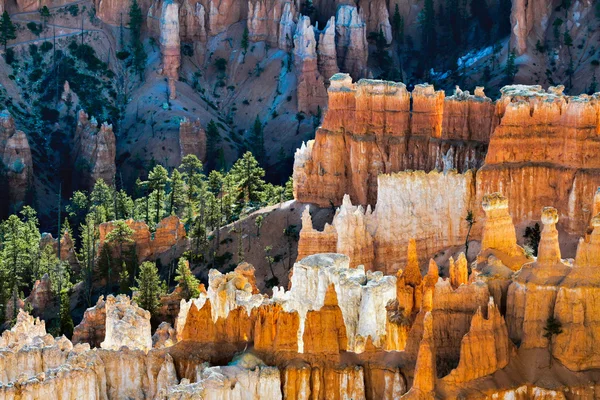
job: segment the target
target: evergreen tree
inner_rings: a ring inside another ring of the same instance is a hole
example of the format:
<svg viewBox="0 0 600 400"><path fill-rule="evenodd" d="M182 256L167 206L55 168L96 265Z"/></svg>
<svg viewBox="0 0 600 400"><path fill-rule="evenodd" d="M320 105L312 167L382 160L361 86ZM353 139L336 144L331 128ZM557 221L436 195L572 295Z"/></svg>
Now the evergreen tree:
<svg viewBox="0 0 600 400"><path fill-rule="evenodd" d="M546 326L543 328L545 332L543 336L548 339L549 344L550 360L550 366L552 366L553 357L552 353L553 337L562 333L563 331L561 322L554 317L555 316L550 316L546 322Z"/></svg>
<svg viewBox="0 0 600 400"><path fill-rule="evenodd" d="M435 14L433 0L425 0L424 7L419 16L419 22L421 30L422 52L423 60L426 66L432 65L434 60L436 48L436 29Z"/></svg>
<svg viewBox="0 0 600 400"><path fill-rule="evenodd" d="M70 309L70 299L69 294L67 289L63 289L60 294L60 332L68 338L71 338L73 333L74 328L74 324L71 316Z"/></svg>
<svg viewBox="0 0 600 400"><path fill-rule="evenodd" d="M516 74L517 70L515 63L516 56L513 48L508 55L504 71L506 79L509 83L512 83Z"/></svg>
<svg viewBox="0 0 600 400"><path fill-rule="evenodd" d="M249 140L250 144L250 149L252 153L260 165L264 167L266 160L266 153L264 145L264 140L263 125L261 121L257 115L254 123Z"/></svg>
<svg viewBox="0 0 600 400"><path fill-rule="evenodd" d="M16 27L13 23L7 11L4 11L0 20L0 44L4 45L4 50L6 54L7 46L8 42L17 38L16 33Z"/></svg>
<svg viewBox="0 0 600 400"><path fill-rule="evenodd" d="M202 163L195 155L189 154L184 157L181 165L179 168L182 172L182 176L186 186L185 202L186 212L186 224L192 223L194 211L198 205L199 206L201 215L204 210L204 201L203 197L204 187L204 174L202 173L203 167Z"/></svg>
<svg viewBox="0 0 600 400"><path fill-rule="evenodd" d="M221 138L217 124L212 119L207 126L206 130L207 144L207 154L209 155L207 164L207 168L209 171L214 169L216 167L215 158L213 155L217 154L220 147Z"/></svg>
<svg viewBox="0 0 600 400"><path fill-rule="evenodd" d="M81 267L81 277L84 287L84 297L87 304L89 307L91 304L93 274L96 264L96 253L98 246L98 230L93 219L93 215L89 214L86 218L85 224L80 225L81 248L78 257Z"/></svg>
<svg viewBox="0 0 600 400"><path fill-rule="evenodd" d="M140 268L139 275L136 279L137 287L131 289L135 292L134 299L139 306L147 310L152 314L157 310L160 305L160 296L163 292L161 283L155 263L149 262L143 262Z"/></svg>
<svg viewBox="0 0 600 400"><path fill-rule="evenodd" d="M242 63L245 63L245 58L248 50L249 44L249 31L247 27L245 27L242 38L241 43L241 47L243 50L242 55L243 53L243 59Z"/></svg>
<svg viewBox="0 0 600 400"><path fill-rule="evenodd" d="M154 205L155 205L155 223L158 224L163 216L163 203L165 196L164 192L165 186L168 180L168 173L166 169L160 165L158 165L153 168L148 177L149 187Z"/></svg>
<svg viewBox="0 0 600 400"><path fill-rule="evenodd" d="M402 16L399 11L399 6L400 5L396 4L394 14L392 20L392 29L394 38L398 44L402 44L404 41L404 20Z"/></svg>
<svg viewBox="0 0 600 400"><path fill-rule="evenodd" d="M170 181L169 208L168 213L170 215L175 215L182 216L186 204L185 199L185 183L182 174L175 168L171 174Z"/></svg>
<svg viewBox="0 0 600 400"><path fill-rule="evenodd" d="M95 220L99 223L107 222L109 220L115 220L114 200L113 193L114 189L107 185L103 179L98 179L95 184L90 196L91 208L95 214Z"/></svg>
<svg viewBox="0 0 600 400"><path fill-rule="evenodd" d="M263 180L265 172L254 157L251 152L246 152L233 166L230 172L234 179L237 183L238 193L237 199L238 207L243 207L249 203L260 203L262 199L262 193L265 183Z"/></svg>
<svg viewBox="0 0 600 400"><path fill-rule="evenodd" d="M119 266L123 265L125 261L123 257L123 246L126 244L134 243L133 237L134 231L127 224L124 220L119 220L114 223L114 227L106 236L106 242L112 245L116 245L119 251L119 256L118 260Z"/></svg>
<svg viewBox="0 0 600 400"><path fill-rule="evenodd" d="M24 228L22 221L14 214L2 223L3 243L1 265L3 272L3 300L9 299L12 293L19 293L27 284L23 279L24 274L28 267L30 261L28 255L28 245L24 238L23 232ZM15 296L12 296L12 305L14 312L13 318L16 317L17 305Z"/></svg>
<svg viewBox="0 0 600 400"><path fill-rule="evenodd" d="M129 12L131 35L131 46L133 57L133 64L136 71L139 75L140 80L143 80L147 59L147 55L144 49L143 43L141 39L141 32L143 21L142 11L138 4L137 0L133 0Z"/></svg>
<svg viewBox="0 0 600 400"><path fill-rule="evenodd" d="M45 5L39 10L40 15L43 25L44 29L46 28L48 20L50 19L51 15L49 8Z"/></svg>
<svg viewBox="0 0 600 400"><path fill-rule="evenodd" d="M183 289L184 297L187 301L191 298L197 298L200 293L199 285L200 283L192 273L189 266L189 262L183 258L180 258L176 272L175 280L179 282L180 287Z"/></svg>

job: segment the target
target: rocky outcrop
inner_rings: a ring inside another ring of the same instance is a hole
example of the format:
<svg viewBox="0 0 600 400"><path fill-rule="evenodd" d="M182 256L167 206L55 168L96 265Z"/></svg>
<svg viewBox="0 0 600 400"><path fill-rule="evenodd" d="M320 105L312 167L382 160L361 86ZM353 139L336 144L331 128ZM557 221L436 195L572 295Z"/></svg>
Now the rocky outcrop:
<svg viewBox="0 0 600 400"><path fill-rule="evenodd" d="M93 347L99 347L105 338L106 328L106 303L103 296L100 296L95 306L88 308L84 313L82 321L75 327L73 333L72 340L73 344L86 343Z"/></svg>
<svg viewBox="0 0 600 400"><path fill-rule="evenodd" d="M437 377L436 368L436 349L434 341L433 318L432 314L428 312L424 315L423 326L423 333L419 348L415 369L415 374L412 388L409 391L403 398L412 399L433 399Z"/></svg>
<svg viewBox="0 0 600 400"><path fill-rule="evenodd" d="M550 17L556 5L554 2L546 0L539 0L532 2L517 0L512 5L510 20L512 29L510 42L511 48L515 48L518 54L524 54L529 47L534 47L537 41L545 42L545 34L551 21Z"/></svg>
<svg viewBox="0 0 600 400"><path fill-rule="evenodd" d="M9 348L17 350L25 346L33 344L46 337L45 321L33 317L23 310L19 310L15 325L9 330L4 331L0 337L0 348Z"/></svg>
<svg viewBox="0 0 600 400"><path fill-rule="evenodd" d="M51 289L51 283L48 274L44 274L44 275L40 280L36 280L29 296L25 299L25 303L31 305L32 314L35 316L42 316L45 310L50 306L54 299Z"/></svg>
<svg viewBox="0 0 600 400"><path fill-rule="evenodd" d="M185 228L177 216L171 216L162 220L156 227L153 239L148 226L145 222L129 219L124 222L133 230L132 238L134 243L128 244L124 244L124 251L130 247L134 245L139 263L150 260L155 260L165 253L179 255L185 249L187 242L187 238ZM99 240L100 246L104 245L106 241L106 237L114 228L114 222L106 222L99 225Z"/></svg>
<svg viewBox="0 0 600 400"><path fill-rule="evenodd" d="M249 39L255 42L264 41L268 42L271 46L286 50L290 49L291 42L294 35L294 31L296 16L296 3L288 0L250 0L248 3L248 20L247 24L249 33Z"/></svg>
<svg viewBox="0 0 600 400"><path fill-rule="evenodd" d="M461 343L460 362L456 369L452 370L446 379L455 383L465 382L489 375L503 368L508 364L513 345L509 340L507 328L504 319L491 298L487 310L487 318L486 320L480 308L471 321L471 326L469 331L464 337Z"/></svg>
<svg viewBox="0 0 600 400"><path fill-rule="evenodd" d="M106 331L105 338L101 345L103 349L119 350L124 346L132 350L141 350L146 352L152 348L152 343L150 321L150 313L137 306L137 304L124 295L120 295L116 297L109 295L106 300Z"/></svg>
<svg viewBox="0 0 600 400"><path fill-rule="evenodd" d="M78 116L77 128L75 133L72 158L75 166L75 173L74 174L81 186L91 189L97 180L102 179L109 185L113 183L115 178L116 170L115 158L116 154L116 140L111 125L104 123L98 129L98 123L94 117L90 119L82 109Z"/></svg>
<svg viewBox="0 0 600 400"><path fill-rule="evenodd" d="M348 75L338 74L333 77L329 89L329 106L322 125L318 130L314 141L302 146L296 153L294 168L294 192L296 200L317 204L323 207L340 204L344 194L349 194L353 202L363 205L375 205L377 197L377 179L380 174L392 173L408 169L430 171L434 169L443 170L457 169L463 171L481 166L493 124L481 121L492 121L493 105L480 91L473 97L466 92L444 99L444 92L434 90L431 85L417 85L411 96L402 83L367 80L362 80L354 84ZM444 115L448 103L448 116Z"/></svg>
<svg viewBox="0 0 600 400"><path fill-rule="evenodd" d="M545 91L539 86L527 86L516 85L504 87L501 91L502 96L496 105L496 114L501 120L494 132L484 164L477 176L477 187L478 197L495 192L501 192L509 201L509 211L515 223L536 220L540 209L550 204L556 207L561 218L560 224L570 233L584 234L591 217L588 212L592 209L592 200L600 181L597 169L600 165L594 155L598 152L597 117L599 104L595 98L586 95L576 96L567 96L562 93L563 87L552 87Z"/></svg>
<svg viewBox="0 0 600 400"><path fill-rule="evenodd" d="M325 107L327 103L327 94L323 78L318 70L315 31L310 22L310 17L303 16L299 19L294 39L294 50L295 64L298 75L298 84L297 88L298 98L298 111L303 113L316 115L319 111Z"/></svg>
<svg viewBox="0 0 600 400"><path fill-rule="evenodd" d="M520 343L522 348L548 347L548 339L543 333L549 317L553 316L559 285L571 270L571 265L561 259L558 237L558 233L555 226L558 221L558 210L547 206L542 212L542 221L544 225L541 236L537 259L534 263L525 264L515 276L508 290L507 307L507 321L510 338L515 342Z"/></svg>
<svg viewBox="0 0 600 400"><path fill-rule="evenodd" d="M366 17L365 21L367 28L367 32L383 33L384 36L388 44L392 42L392 28L390 22L390 14L388 10L388 6L384 0L358 0L359 7Z"/></svg>
<svg viewBox="0 0 600 400"><path fill-rule="evenodd" d="M190 42L194 44L199 43L206 43L207 39L207 35L205 23L206 11L204 7L201 3L197 3L193 0L183 0L179 9L180 33L181 42Z"/></svg>
<svg viewBox="0 0 600 400"><path fill-rule="evenodd" d="M456 261L450 256L449 263L449 277L451 284L454 288L458 288L461 285L468 283L468 263L465 254L461 253Z"/></svg>
<svg viewBox="0 0 600 400"><path fill-rule="evenodd" d="M368 45L367 40L367 26L364 20L363 11L354 6L346 5L342 5L337 9L336 20L336 51L338 62L340 69L349 73L353 79L367 78Z"/></svg>
<svg viewBox="0 0 600 400"><path fill-rule="evenodd" d="M7 110L0 112L0 157L4 167L7 179L7 193L5 192L8 204L18 207L25 199L27 194L33 183L33 164L30 146L26 135L21 131L16 130L15 122Z"/></svg>
<svg viewBox="0 0 600 400"><path fill-rule="evenodd" d="M176 88L175 84L178 80L179 76L179 68L181 64L180 33L179 10L179 3L172 0L164 0L162 6L160 25L160 42L162 58L163 74L167 77L169 86L169 98L173 101L176 97Z"/></svg>
<svg viewBox="0 0 600 400"><path fill-rule="evenodd" d="M364 265L366 269L373 269L383 271L388 274L395 273L406 260L406 248L411 238L419 238L416 242L420 260L424 261L442 249L463 244L470 226L464 221L469 211L474 209L475 193L475 180L471 170L461 175L453 171L442 173L434 171L427 173L421 171L407 172L378 176L378 200L374 212L369 206L366 211L360 206L352 206L349 196L344 196L342 205L338 210L331 226L326 225L323 232L316 231L312 226L309 214L305 210L298 248L299 259L307 255L322 252L335 252L350 256L351 266Z"/></svg>
<svg viewBox="0 0 600 400"><path fill-rule="evenodd" d="M336 38L336 28L335 17L332 17L327 23L323 31L319 35L318 46L317 48L318 64L319 71L328 85L330 78L339 72L337 61Z"/></svg>

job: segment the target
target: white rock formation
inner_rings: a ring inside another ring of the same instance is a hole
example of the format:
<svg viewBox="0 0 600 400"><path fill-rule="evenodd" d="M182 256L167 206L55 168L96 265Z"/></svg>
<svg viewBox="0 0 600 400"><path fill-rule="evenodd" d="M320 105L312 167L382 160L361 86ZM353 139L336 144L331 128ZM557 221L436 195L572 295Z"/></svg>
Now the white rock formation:
<svg viewBox="0 0 600 400"><path fill-rule="evenodd" d="M116 298L110 294L106 300L106 333L104 342L101 343L101 348L105 349L118 350L124 346L134 350L141 350L145 352L149 351L152 347L152 340L150 318L151 316L149 312L139 307L128 297L124 295L119 295Z"/></svg>

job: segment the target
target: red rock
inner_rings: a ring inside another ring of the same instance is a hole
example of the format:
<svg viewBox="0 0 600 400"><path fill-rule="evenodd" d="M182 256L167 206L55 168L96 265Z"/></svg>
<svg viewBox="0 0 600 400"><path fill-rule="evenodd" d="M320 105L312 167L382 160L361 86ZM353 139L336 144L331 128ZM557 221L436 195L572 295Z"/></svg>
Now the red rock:
<svg viewBox="0 0 600 400"><path fill-rule="evenodd" d="M182 160L187 154L192 154L198 157L198 159L204 162L206 159L206 134L204 130L201 126L199 120L191 122L187 119L181 120L179 131L179 135L180 155Z"/></svg>
<svg viewBox="0 0 600 400"><path fill-rule="evenodd" d="M105 340L106 322L106 313L104 296L100 296L97 303L94 307L88 308L85 312L81 323L74 328L72 340L73 344L84 343L88 343L92 347L100 347L100 344Z"/></svg>
<svg viewBox="0 0 600 400"><path fill-rule="evenodd" d="M17 131L14 120L7 111L0 112L0 157L6 169L6 173L8 181L8 197L10 204L16 207L25 200L26 195L33 183L33 164L30 146L26 135L21 131Z"/></svg>

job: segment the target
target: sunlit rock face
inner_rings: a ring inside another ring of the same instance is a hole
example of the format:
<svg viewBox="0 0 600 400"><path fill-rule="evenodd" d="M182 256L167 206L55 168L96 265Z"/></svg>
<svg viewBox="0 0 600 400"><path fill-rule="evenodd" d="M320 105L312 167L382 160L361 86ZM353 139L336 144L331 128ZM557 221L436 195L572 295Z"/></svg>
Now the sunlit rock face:
<svg viewBox="0 0 600 400"><path fill-rule="evenodd" d="M475 179L471 170L461 175L454 171L425 173L421 171L401 172L389 175L378 175L378 200L374 212L369 205L366 210L361 206L353 206L349 196L345 196L342 204L335 215L332 225L326 225L323 231L319 232L314 229L307 210L303 215L303 221L298 250L299 258L321 252L334 252L344 254L350 257L352 268L363 264L366 269L379 270L388 274L395 273L406 260L406 248L410 240L415 237L419 256L422 261L432 256L441 249L463 244L469 228L465 221L468 212L474 209L475 197Z"/></svg>
<svg viewBox="0 0 600 400"><path fill-rule="evenodd" d="M477 188L478 198L488 193L501 192L509 201L509 211L516 223L532 220L539 220L539 210L548 205L555 206L561 218L560 223L569 233L583 233L589 222L593 196L600 182L600 177L596 171L599 166L597 154L600 142L597 135L597 116L599 104L594 96L567 96L562 93L563 87L552 87L545 91L540 87L515 85L501 88L502 98L496 102L496 114L500 121L492 136L484 166L477 174Z"/></svg>
<svg viewBox="0 0 600 400"><path fill-rule="evenodd" d="M196 156L200 160L204 162L206 159L206 132L202 127L199 120L192 121L185 119L180 122L179 135L180 156L182 160L187 155L191 154Z"/></svg>
<svg viewBox="0 0 600 400"><path fill-rule="evenodd" d="M109 295L106 301L106 329L105 338L101 345L103 349L119 350L123 346L127 347L132 350L141 350L146 352L152 348L152 343L150 321L150 313L139 307L126 296L120 295L116 297Z"/></svg>
<svg viewBox="0 0 600 400"><path fill-rule="evenodd" d="M73 158L75 161L75 177L77 177L84 187L92 188L97 180L102 179L108 184L112 184L115 178L116 170L115 158L116 154L116 141L112 126L104 123L98 128L98 123L94 117L89 118L85 112L81 110L78 116L78 121L73 144Z"/></svg>
<svg viewBox="0 0 600 400"><path fill-rule="evenodd" d="M435 91L432 85L417 85L411 95L403 84L383 81L363 80L353 83L349 75L337 74L330 81L328 110L322 125L318 130L315 140L303 145L296 153L294 168L294 192L297 200L317 204L324 207L340 204L344 194L349 194L353 202L363 205L375 205L377 198L377 180L379 174L396 172L408 169L429 171L435 169L442 170L457 169L462 172L482 165L492 128L493 104L479 89L474 96L458 90L456 95L445 98L443 91Z"/></svg>
<svg viewBox="0 0 600 400"><path fill-rule="evenodd" d="M163 74L167 77L169 85L169 97L172 101L177 96L175 83L179 77L179 68L181 64L180 26L179 13L179 3L169 0L163 0L160 22L160 41L163 66Z"/></svg>
<svg viewBox="0 0 600 400"><path fill-rule="evenodd" d="M82 321L74 328L72 340L74 344L87 343L93 347L100 347L100 344L104 341L106 329L106 303L103 296L100 296L95 306L88 308L84 313Z"/></svg>

